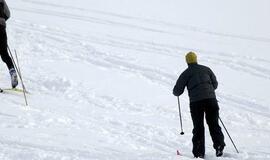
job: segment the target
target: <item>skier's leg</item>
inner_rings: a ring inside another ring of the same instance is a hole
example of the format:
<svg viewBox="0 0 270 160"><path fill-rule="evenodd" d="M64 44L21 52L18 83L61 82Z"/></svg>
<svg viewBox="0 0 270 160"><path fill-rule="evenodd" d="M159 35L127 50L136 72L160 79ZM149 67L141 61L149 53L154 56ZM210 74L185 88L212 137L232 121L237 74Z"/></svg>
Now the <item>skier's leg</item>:
<svg viewBox="0 0 270 160"><path fill-rule="evenodd" d="M7 48L7 36L5 27L0 25L0 51L1 57L3 62L5 62L9 70L13 68L14 68L14 66L10 56L9 56Z"/></svg>
<svg viewBox="0 0 270 160"><path fill-rule="evenodd" d="M205 153L205 145L204 128L204 110L202 105L201 102L192 102L190 105L192 121L193 121L193 136L192 140L193 144L193 149L192 151L195 157L203 157Z"/></svg>
<svg viewBox="0 0 270 160"><path fill-rule="evenodd" d="M7 46L8 48L7 42L7 38L6 29L5 27L0 25L0 54L3 62L5 62L9 70L9 71L11 78L11 82L12 88L15 88L18 84L18 80L16 71L14 67L14 65L11 58L8 53Z"/></svg>
<svg viewBox="0 0 270 160"><path fill-rule="evenodd" d="M224 138L224 136L218 122L219 114L219 107L216 99L208 99L206 102L205 113L206 111L206 120L209 127L210 134L213 142L213 146L217 151L218 147L222 147L222 151L225 145Z"/></svg>

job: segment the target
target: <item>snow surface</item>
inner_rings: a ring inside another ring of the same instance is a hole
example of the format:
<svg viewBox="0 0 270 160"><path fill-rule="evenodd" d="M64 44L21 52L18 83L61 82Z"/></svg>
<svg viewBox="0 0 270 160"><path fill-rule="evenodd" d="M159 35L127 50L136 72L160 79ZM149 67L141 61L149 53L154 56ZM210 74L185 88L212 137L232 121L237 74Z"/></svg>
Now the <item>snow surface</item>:
<svg viewBox="0 0 270 160"><path fill-rule="evenodd" d="M270 1L266 0L253 1L249 0L204 1L160 0L7 0L13 16L7 23L10 48L17 50L26 87L30 94L27 95L29 106L24 106L23 94L10 92L1 95L0 120L0 160L7 160L128 160L166 160L170 159L185 160L194 159L191 152L192 124L189 111L187 93L180 97L185 135L180 135L177 99L172 94L172 89L179 75L186 67L184 56L186 52L192 50L198 53L200 63L211 67L216 74L220 84L217 92L221 117L241 153L236 153L227 135L225 153L222 158L216 158L209 133L206 131L206 159L243 160L270 160L270 101L269 97L270 83L270 20ZM0 86L5 88L10 86L9 76L5 65L0 63ZM178 149L183 156L175 156Z"/></svg>

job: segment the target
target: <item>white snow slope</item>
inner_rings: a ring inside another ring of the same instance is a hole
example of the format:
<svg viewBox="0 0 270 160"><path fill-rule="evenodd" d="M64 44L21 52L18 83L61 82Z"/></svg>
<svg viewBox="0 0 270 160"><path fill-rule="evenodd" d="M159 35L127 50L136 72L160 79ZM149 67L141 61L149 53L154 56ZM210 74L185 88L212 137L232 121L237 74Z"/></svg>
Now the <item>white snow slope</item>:
<svg viewBox="0 0 270 160"><path fill-rule="evenodd" d="M24 106L24 99L21 93L8 92L0 95L0 160L138 160L166 160L170 159L185 160L194 159L191 150L192 127L187 93L180 97L185 135L179 135L180 131L177 100L172 94L172 89L179 75L187 66L184 59L185 53L192 50L198 53L199 63L209 66L215 72L220 84L217 92L220 108L220 115L241 153L237 154L224 130L227 145L224 156L218 159L231 160L270 160L270 101L269 97L270 85L270 21L270 0L228 0L224 1L206 0L202 1L188 0L48 0L8 0L12 15L7 25L10 49L17 51L26 88L31 93L27 95L29 106ZM0 63L0 87L5 88L11 86L5 63ZM206 126L206 160L217 160ZM176 156L176 150L180 151L183 156Z"/></svg>

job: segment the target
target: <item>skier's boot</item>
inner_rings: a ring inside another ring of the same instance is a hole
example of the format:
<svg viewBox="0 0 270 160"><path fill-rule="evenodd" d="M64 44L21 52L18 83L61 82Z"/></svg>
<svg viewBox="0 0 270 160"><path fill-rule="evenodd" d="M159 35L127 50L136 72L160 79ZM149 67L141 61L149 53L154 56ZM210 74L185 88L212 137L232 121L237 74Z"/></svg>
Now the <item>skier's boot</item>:
<svg viewBox="0 0 270 160"><path fill-rule="evenodd" d="M192 151L195 158L200 158L204 159L205 153L205 145L204 147L205 143L204 145L204 140L200 141L198 141L194 144L193 149Z"/></svg>
<svg viewBox="0 0 270 160"><path fill-rule="evenodd" d="M9 70L9 71L11 78L11 82L12 88L16 88L18 84L18 77L15 69L13 68Z"/></svg>
<svg viewBox="0 0 270 160"><path fill-rule="evenodd" d="M199 155L194 155L195 158L199 158L204 159L204 154L197 154Z"/></svg>
<svg viewBox="0 0 270 160"><path fill-rule="evenodd" d="M223 152L224 146L218 146L216 149L216 155L217 157L221 157L223 154Z"/></svg>

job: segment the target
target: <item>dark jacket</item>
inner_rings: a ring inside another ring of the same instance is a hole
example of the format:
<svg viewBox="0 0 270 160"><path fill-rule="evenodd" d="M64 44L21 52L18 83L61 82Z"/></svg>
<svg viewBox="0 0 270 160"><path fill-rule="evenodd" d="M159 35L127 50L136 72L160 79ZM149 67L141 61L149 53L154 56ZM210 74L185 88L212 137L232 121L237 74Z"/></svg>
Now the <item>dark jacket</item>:
<svg viewBox="0 0 270 160"><path fill-rule="evenodd" d="M176 96L180 96L184 91L185 87L187 87L189 95L190 101L190 102L194 102L199 101L204 99L215 98L216 98L215 91L216 88L217 90L218 83L214 74L211 69L205 66L197 64L189 64L187 69L180 75L173 90L173 94Z"/></svg>
<svg viewBox="0 0 270 160"><path fill-rule="evenodd" d="M6 0L0 0L0 25L5 26L6 26L6 21L10 16L10 12L8 7L5 1Z"/></svg>

